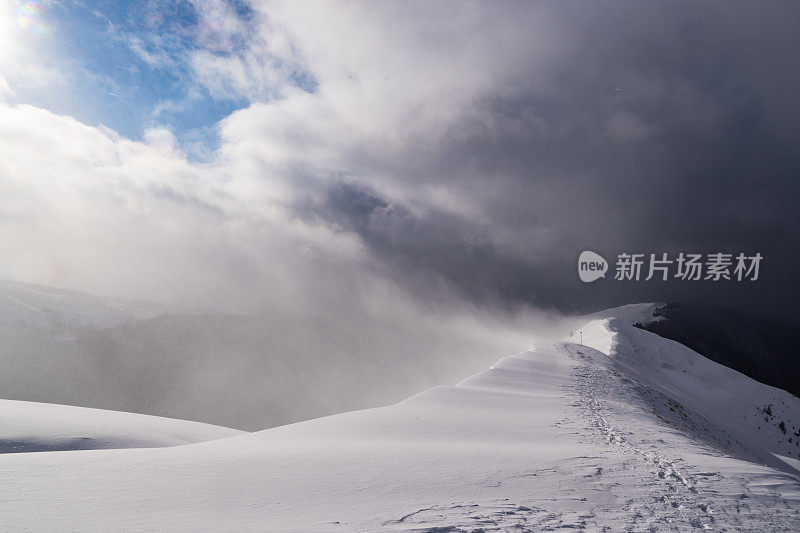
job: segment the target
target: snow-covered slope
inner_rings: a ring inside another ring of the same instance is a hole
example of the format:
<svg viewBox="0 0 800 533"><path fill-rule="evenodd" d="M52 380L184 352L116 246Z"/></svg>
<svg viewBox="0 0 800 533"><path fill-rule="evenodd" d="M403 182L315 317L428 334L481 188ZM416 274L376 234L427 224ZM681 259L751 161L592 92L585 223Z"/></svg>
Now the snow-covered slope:
<svg viewBox="0 0 800 533"><path fill-rule="evenodd" d="M676 420L684 431L689 431L734 456L798 473L797 461L800 457L800 399L782 390L762 384L738 372L710 360L681 344L632 326L636 322L654 321L652 312L658 304L642 304L608 310L590 317L595 319L582 327L584 344L595 348L608 355L609 367L622 372L651 389L655 408L661 410L661 415Z"/></svg>
<svg viewBox="0 0 800 533"><path fill-rule="evenodd" d="M701 420L699 400L690 408L669 397L664 390L692 400L691 387L747 386L746 393L768 394L758 384L732 378L719 368L708 367L671 345L650 354L653 338L628 335L626 321L591 316L581 330L592 347L566 342L540 342L530 351L502 359L492 368L451 387L436 387L390 407L346 413L227 439L171 448L0 455L0 513L5 530L177 531L534 531L564 529L623 531L718 529L723 530L795 531L800 529L800 479L781 461L782 470L731 456L716 447L717 441L704 435L706 427L722 428L724 420ZM730 410L714 408L703 412L725 417ZM724 398L720 391L704 398L713 402ZM787 402L786 410L797 414L795 403ZM661 368L659 358L678 369ZM665 376L673 381L655 384Z"/></svg>
<svg viewBox="0 0 800 533"><path fill-rule="evenodd" d="M739 310L717 308L695 304L671 303L659 307L655 312L660 319L639 326L662 337L674 340L716 362L738 371L758 381L784 390L800 398L800 367L797 355L800 344L800 329L790 321L776 317L767 317L750 314Z"/></svg>
<svg viewBox="0 0 800 533"><path fill-rule="evenodd" d="M138 414L23 401L0 400L0 453L51 451L172 446L195 443L245 434L241 431L200 423Z"/></svg>

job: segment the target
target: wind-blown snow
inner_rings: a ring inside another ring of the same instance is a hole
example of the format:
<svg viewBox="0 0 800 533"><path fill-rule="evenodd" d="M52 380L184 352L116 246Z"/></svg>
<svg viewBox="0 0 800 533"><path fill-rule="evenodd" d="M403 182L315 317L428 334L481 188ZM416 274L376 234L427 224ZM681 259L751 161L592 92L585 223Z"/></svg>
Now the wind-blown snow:
<svg viewBox="0 0 800 533"><path fill-rule="evenodd" d="M738 438L727 431L740 404L702 410L701 400L728 400L716 389L729 385L746 387L742 393L757 396L744 406L770 398L786 401L785 416L798 414L797 406L769 388L704 363L673 345L659 343L650 332L630 332L628 322L607 318L588 318L583 330L585 347L571 342L537 343L534 350L503 359L490 369L451 387L435 387L394 406L346 413L232 438L171 448L0 455L0 515L9 530L242 531L437 531L584 529L618 531L718 529L800 530L800 479L785 462L780 469L737 458L717 447L717 438ZM766 435L755 442L731 442L731 450L742 456L776 450ZM689 393L697 385L711 390L710 396Z"/></svg>
<svg viewBox="0 0 800 533"><path fill-rule="evenodd" d="M663 319L662 317L654 315L655 311L666 304L660 303L641 303L639 304L630 304L600 311L581 317L577 320L583 322L602 319L615 319L630 325L637 323L645 324Z"/></svg>
<svg viewBox="0 0 800 533"><path fill-rule="evenodd" d="M242 435L242 431L201 423L130 413L24 401L0 400L0 453L30 452L68 450L153 447L182 445Z"/></svg>

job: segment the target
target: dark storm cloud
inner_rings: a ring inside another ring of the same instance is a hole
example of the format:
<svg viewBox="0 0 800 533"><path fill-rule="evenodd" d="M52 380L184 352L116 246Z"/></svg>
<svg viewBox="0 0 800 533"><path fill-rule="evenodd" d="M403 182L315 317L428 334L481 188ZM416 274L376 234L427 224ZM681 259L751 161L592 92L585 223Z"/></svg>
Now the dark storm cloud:
<svg viewBox="0 0 800 533"><path fill-rule="evenodd" d="M356 233L380 262L374 266L384 274L404 283L422 298L433 283L444 282L479 301L497 303L530 303L541 296L534 292L526 292L525 278L533 273L532 266L516 258L505 255L493 243L488 228L484 228L445 212L433 211L422 216L416 215L400 203L389 203L364 186L338 181L331 185L321 204L303 203L295 207L308 221L328 224L335 230Z"/></svg>
<svg viewBox="0 0 800 533"><path fill-rule="evenodd" d="M570 310L655 299L688 299L727 305L738 304L766 313L795 313L794 297L800 293L795 270L800 254L796 245L800 232L797 206L800 166L800 107L791 95L800 94L800 34L796 31L800 8L791 3L670 3L561 3L552 8L565 43L559 57L545 68L519 64L519 85L509 90L488 92L478 100L476 113L462 116L437 146L409 146L401 159L407 163L399 170L393 161L391 172L410 187L439 183L456 189L482 208L482 220L434 209L413 210L355 182L333 184L319 205L299 207L302 216L312 216L359 234L380 264L419 285L421 272L441 277L475 299L523 301ZM760 281L753 283L652 282L624 283L607 279L590 286L578 282L576 256L584 249L597 250L613 262L618 252L761 252L765 257ZM526 244L526 233L539 232L548 237Z"/></svg>

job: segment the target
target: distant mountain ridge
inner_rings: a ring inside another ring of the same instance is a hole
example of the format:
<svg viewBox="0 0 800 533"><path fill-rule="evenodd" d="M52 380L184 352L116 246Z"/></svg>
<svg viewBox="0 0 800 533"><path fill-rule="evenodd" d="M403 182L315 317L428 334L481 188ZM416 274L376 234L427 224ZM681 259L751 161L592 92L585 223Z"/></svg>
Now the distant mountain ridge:
<svg viewBox="0 0 800 533"><path fill-rule="evenodd" d="M77 291L11 281L0 280L0 331L25 329L40 330L72 336L79 327L109 327L130 321L152 318L170 311L175 312L179 311L164 304L147 301L91 295Z"/></svg>
<svg viewBox="0 0 800 533"><path fill-rule="evenodd" d="M800 329L795 325L734 310L685 303L669 303L657 307L653 314L661 319L644 323L638 322L636 326L682 344L713 361L731 368L765 384L785 390L796 397L800 397Z"/></svg>

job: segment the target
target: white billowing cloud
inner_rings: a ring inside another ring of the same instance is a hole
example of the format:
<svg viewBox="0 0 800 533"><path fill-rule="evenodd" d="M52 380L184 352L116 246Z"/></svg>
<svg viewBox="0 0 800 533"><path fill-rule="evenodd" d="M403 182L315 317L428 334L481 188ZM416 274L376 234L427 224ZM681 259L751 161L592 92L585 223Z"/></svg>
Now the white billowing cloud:
<svg viewBox="0 0 800 533"><path fill-rule="evenodd" d="M145 130L143 136L143 141L147 144L167 153L176 153L178 149L177 141L172 131L164 127L152 127Z"/></svg>
<svg viewBox="0 0 800 533"><path fill-rule="evenodd" d="M199 0L194 2L200 19L195 37L199 47L190 53L188 61L194 74L194 81L209 91L212 96L222 99L231 98L246 98L253 102L282 96L286 87L291 85L291 77L297 61L285 32L271 23L263 10L254 11L252 20L248 20L235 11L231 4L222 0Z"/></svg>
<svg viewBox="0 0 800 533"><path fill-rule="evenodd" d="M301 218L296 203L324 198L330 182L343 179L370 185L388 200L402 202L415 213L435 209L487 223L484 200L460 184L485 178L478 171L460 176L440 176L438 146L459 136L463 122L490 131L520 128L514 120L504 121L484 108L483 99L545 90L549 81L535 77L538 66L547 66L559 52L550 15L540 6L522 4L508 10L491 9L480 3L445 4L357 3L260 3L246 23L226 2L199 2L201 47L192 53L195 81L219 96L247 97L254 103L219 122L220 147L211 164L189 162L168 128L154 127L144 132L141 143L129 140L104 127L91 127L31 106L0 107L0 151L7 194L0 201L6 258L19 249L27 255L13 264L40 266L0 268L0 275L100 292L155 298L166 297L186 303L229 306L297 300L313 306L311 292L322 293L324 284L340 285L333 293L373 275L374 263L359 236ZM496 234L496 243L517 247L520 233ZM252 280L273 280L255 290L250 285Z"/></svg>
<svg viewBox="0 0 800 533"><path fill-rule="evenodd" d="M539 7L522 8L526 13L493 9L483 4L469 3L458 4L419 2L411 4L385 3L378 7L367 3L349 3L346 7L290 3L270 11L270 16L291 35L299 56L319 81L321 93L337 111L345 113L367 134L396 135L398 130L386 131L387 121L418 133L440 130L442 123L460 113L478 97L502 87L516 88L515 84L531 82L526 77L533 63L547 61L551 48L546 13ZM519 18L531 21L531 25L512 24Z"/></svg>
<svg viewBox="0 0 800 533"><path fill-rule="evenodd" d="M542 4L505 4L503 9L484 3L331 3L258 2L247 43L225 55L200 49L191 57L196 80L218 96L237 95L254 103L220 122L220 156L228 167L236 166L234 186L239 196L260 201L263 194L290 202L309 197L320 201L330 180L342 178L371 186L385 199L402 203L416 216L439 210L493 229L488 240L506 255L529 261L541 261L541 249L559 238L553 228L531 221L526 213L519 214L520 222L495 224L497 198L522 198L525 188L503 189L502 175L497 179L466 156L454 166L448 162L442 148L475 138L525 137L533 127L540 135L560 127L527 108L525 117L493 109L489 103L555 91L550 67L564 56L566 41L560 33L562 26ZM553 194L542 185L529 211L551 209ZM312 90L297 81L313 79Z"/></svg>
<svg viewBox="0 0 800 533"><path fill-rule="evenodd" d="M520 6L524 13L490 9L482 4L395 4L264 3L256 5L251 21L243 21L226 1L197 2L201 17L198 49L191 56L195 80L216 95L248 97L253 103L219 123L221 146L212 164L189 162L168 127L145 130L141 143L129 140L106 128L86 126L73 119L25 105L0 107L0 149L4 196L0 200L2 251L8 260L0 275L100 292L156 298L161 294L190 303L236 306L240 299L266 297L248 286L248 279L278 279L267 299L283 301L339 275L349 279L370 272L370 260L358 237L299 219L291 206L305 198L321 198L331 180L345 178L372 185L388 198L405 202L412 210L433 207L480 220L482 205L452 182L435 177L435 146L458 132L458 124L469 119L490 128L506 128L476 104L502 87L508 92L532 90L531 68L548 62L554 52L548 15L538 6ZM146 61L160 64L163 58L137 41ZM297 87L302 76L314 89ZM519 17L530 23L513 24Z"/></svg>
<svg viewBox="0 0 800 533"><path fill-rule="evenodd" d="M358 259L359 245L351 236L330 234L325 228L308 227L286 216L276 198L252 176L237 176L235 172L260 172L233 161L230 167L193 164L176 147L173 135L163 128L146 131L143 142L130 141L105 128L85 126L74 119L29 106L1 107L0 112L0 247L0 277L69 286L94 292L179 300L185 303L234 307L249 294L255 298L266 294L247 285L275 280L268 293L276 302L289 299L312 275L307 257L309 248L324 251L333 272L338 258Z"/></svg>

